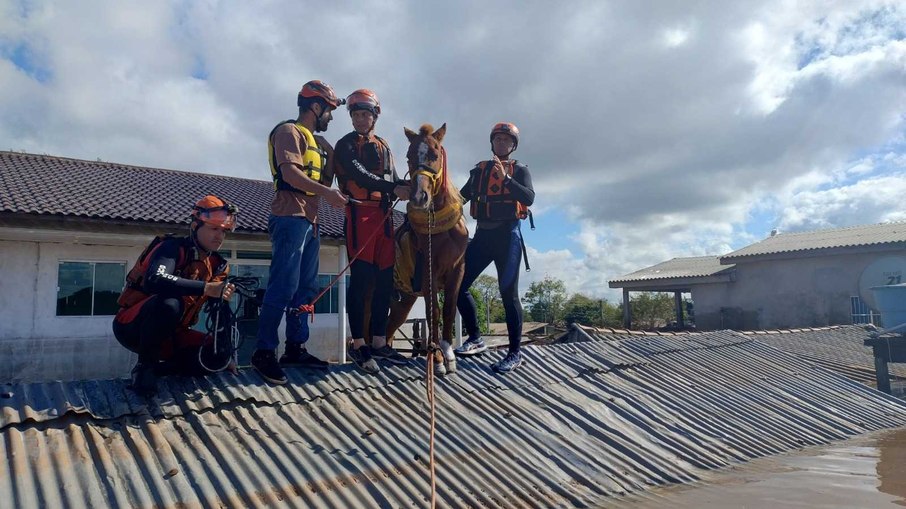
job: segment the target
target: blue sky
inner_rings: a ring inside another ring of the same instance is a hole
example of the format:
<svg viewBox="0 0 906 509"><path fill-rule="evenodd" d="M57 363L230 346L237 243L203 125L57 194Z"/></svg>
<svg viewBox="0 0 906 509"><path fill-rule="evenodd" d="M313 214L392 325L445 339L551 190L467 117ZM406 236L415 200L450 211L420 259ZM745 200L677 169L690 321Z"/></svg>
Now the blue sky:
<svg viewBox="0 0 906 509"><path fill-rule="evenodd" d="M766 237L773 228L788 232L906 219L901 197L906 191L906 7L893 1L572 2L552 16L549 2L431 2L399 1L314 3L305 1L117 2L0 1L0 148L263 179L268 177L264 138L276 122L295 115L295 96L304 81L321 78L343 95L363 86L377 91L384 110L376 128L401 158L404 126L448 123L447 147L455 180L461 184L476 161L489 157L488 131L496 121L514 121L523 133L516 157L530 166L536 189L536 231L524 230L533 270L521 278L522 289L546 275L563 279L570 291L617 300L607 280L674 257L722 254ZM341 110L324 136L333 142L350 130L349 118Z"/></svg>

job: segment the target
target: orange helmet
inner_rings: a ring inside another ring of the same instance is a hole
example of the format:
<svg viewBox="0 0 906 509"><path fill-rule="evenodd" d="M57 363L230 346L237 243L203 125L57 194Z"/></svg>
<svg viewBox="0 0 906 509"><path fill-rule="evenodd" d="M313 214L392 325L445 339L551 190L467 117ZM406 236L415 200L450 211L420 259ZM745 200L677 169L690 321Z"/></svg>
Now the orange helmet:
<svg viewBox="0 0 906 509"><path fill-rule="evenodd" d="M370 111L373 115L378 116L381 111L379 100L374 92L368 89L358 89L349 95L346 99L347 110L350 112L358 110L363 110Z"/></svg>
<svg viewBox="0 0 906 509"><path fill-rule="evenodd" d="M202 223L217 227L225 228L231 231L235 229L238 212L238 207L228 203L219 197L212 195L207 195L196 203L191 214L194 230Z"/></svg>
<svg viewBox="0 0 906 509"><path fill-rule="evenodd" d="M346 101L338 99L332 88L328 85L318 80L313 80L304 84L298 95L297 104L301 108L304 100L319 99L325 102L330 107L335 109Z"/></svg>
<svg viewBox="0 0 906 509"><path fill-rule="evenodd" d="M493 141L494 135L499 133L506 134L510 136L514 139L514 150L518 147L519 137L519 130L514 124L506 122L501 122L496 124L495 124L491 131L490 136L490 140Z"/></svg>

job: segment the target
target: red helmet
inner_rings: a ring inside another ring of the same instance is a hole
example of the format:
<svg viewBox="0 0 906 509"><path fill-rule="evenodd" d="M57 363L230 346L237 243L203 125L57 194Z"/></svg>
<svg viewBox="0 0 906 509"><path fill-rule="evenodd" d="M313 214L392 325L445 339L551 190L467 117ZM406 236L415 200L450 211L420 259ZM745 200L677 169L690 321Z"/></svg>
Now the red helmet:
<svg viewBox="0 0 906 509"><path fill-rule="evenodd" d="M379 100L374 92L368 89L358 89L349 95L346 99L347 108L349 112L360 110L370 111L373 115L378 116L381 111Z"/></svg>
<svg viewBox="0 0 906 509"><path fill-rule="evenodd" d="M197 228L202 223L227 229L231 231L235 229L238 212L238 207L228 203L219 197L212 195L207 195L196 203L191 214L193 222L193 228Z"/></svg>
<svg viewBox="0 0 906 509"><path fill-rule="evenodd" d="M346 101L338 99L332 88L328 85L318 80L313 80L304 84L298 95L297 104L301 107L304 99L321 99L331 107L335 109Z"/></svg>
<svg viewBox="0 0 906 509"><path fill-rule="evenodd" d="M490 136L490 140L493 141L494 135L500 133L506 134L511 136L514 140L514 150L518 147L519 137L519 130L514 124L506 122L501 122L496 124L495 124L491 131Z"/></svg>

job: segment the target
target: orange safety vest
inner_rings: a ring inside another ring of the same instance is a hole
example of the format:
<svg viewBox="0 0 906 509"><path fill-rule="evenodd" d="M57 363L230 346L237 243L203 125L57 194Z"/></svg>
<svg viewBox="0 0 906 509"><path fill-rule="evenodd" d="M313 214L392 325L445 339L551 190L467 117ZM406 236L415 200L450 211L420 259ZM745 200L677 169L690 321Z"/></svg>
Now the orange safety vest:
<svg viewBox="0 0 906 509"><path fill-rule="evenodd" d="M185 245L185 238L177 238L172 235L157 236L143 252L127 275L125 285L117 303L120 307L118 315L135 306L139 306L152 296L144 290L144 277L147 272L154 253L166 242L180 242L180 248L174 275L189 279L207 282L219 282L225 280L229 271L228 262L215 252L205 257L197 257L197 249ZM181 323L183 327L191 327L197 322L199 314L208 297L204 295L181 296L184 311Z"/></svg>
<svg viewBox="0 0 906 509"><path fill-rule="evenodd" d="M496 169L493 161L481 161L473 171L471 180L472 184L472 195L470 209L470 214L474 219L505 220L517 218L522 219L528 217L529 211L528 207L512 197L510 192L504 185L505 175ZM508 176L512 177L517 161L513 160L501 161Z"/></svg>
<svg viewBox="0 0 906 509"><path fill-rule="evenodd" d="M351 134L356 137L355 144L355 153L352 158L361 163L366 170L388 181L393 181L393 159L387 142L374 134L374 142L361 135ZM347 195L368 205L379 205L385 198L380 191L370 191L360 186L345 174L345 168L337 163L336 170L340 189ZM373 150L367 145L374 145L373 149L376 154L376 158L366 156L365 149ZM342 139L337 145L339 150L346 150L345 144ZM340 160L337 156L335 160Z"/></svg>

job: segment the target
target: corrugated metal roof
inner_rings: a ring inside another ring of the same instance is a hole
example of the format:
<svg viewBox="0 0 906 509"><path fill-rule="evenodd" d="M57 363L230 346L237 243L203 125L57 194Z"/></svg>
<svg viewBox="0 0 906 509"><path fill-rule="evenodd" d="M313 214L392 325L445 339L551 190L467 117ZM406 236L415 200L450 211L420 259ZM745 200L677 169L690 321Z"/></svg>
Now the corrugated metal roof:
<svg viewBox="0 0 906 509"><path fill-rule="evenodd" d="M840 248L889 244L895 247L906 244L906 222L893 222L881 224L865 225L798 233L780 233L753 244L727 254L721 257L722 263L737 263L749 257L835 248Z"/></svg>
<svg viewBox="0 0 906 509"><path fill-rule="evenodd" d="M871 347L865 346L864 341L870 337L870 329L855 325L845 325L814 329L776 330L772 331L747 331L743 333L777 348L840 373L854 380L874 386L876 382L873 351ZM906 365L890 363L889 368L890 375L896 379L906 379Z"/></svg>
<svg viewBox="0 0 906 509"><path fill-rule="evenodd" d="M844 438L871 430L906 425L906 403L739 334L726 331L693 335L634 336L621 340L524 347L526 365L508 376L491 375L487 365L502 355L499 351L460 361L460 373L437 382L437 464L439 507L552 507L600 505L620 495L655 485L695 481L705 471L753 458ZM422 362L369 377L343 366L320 378L291 369L289 387L265 386L254 374L220 375L200 380L168 379L157 402L147 404L124 390L122 380L0 386L0 452L0 498L17 507L374 507L424 506L429 490L427 467L427 423Z"/></svg>
<svg viewBox="0 0 906 509"><path fill-rule="evenodd" d="M121 221L175 225L187 224L192 204L207 194L215 194L240 206L237 232L266 233L274 191L272 182L214 175L74 159L60 157L0 151L0 212L51 217L88 218L103 221ZM321 237L344 238L344 210L332 207L319 197L319 220ZM397 210L394 215L395 224L401 225L403 214ZM64 186L47 185L46 182L67 182ZM266 161L262 170L267 174Z"/></svg>
<svg viewBox="0 0 906 509"><path fill-rule="evenodd" d="M675 258L634 272L611 280L610 283L620 283L640 281L713 276L731 270L733 266L721 265L719 256L702 256L700 257L693 257Z"/></svg>

